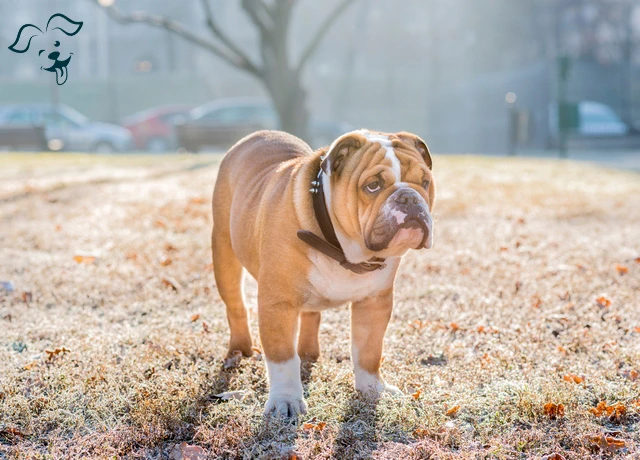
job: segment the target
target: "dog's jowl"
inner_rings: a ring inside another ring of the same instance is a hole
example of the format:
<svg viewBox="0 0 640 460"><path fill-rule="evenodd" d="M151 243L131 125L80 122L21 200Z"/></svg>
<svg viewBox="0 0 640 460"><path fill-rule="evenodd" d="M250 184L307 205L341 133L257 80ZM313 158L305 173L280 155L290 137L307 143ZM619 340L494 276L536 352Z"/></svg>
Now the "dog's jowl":
<svg viewBox="0 0 640 460"><path fill-rule="evenodd" d="M243 268L258 281L258 314L260 339L265 358L270 387L265 412L289 416L307 411L300 375L301 359L316 360L320 353L318 334L322 310L351 303L351 347L356 389L375 396L385 391L400 392L397 388L385 383L380 371L384 335L392 313L394 280L401 258L410 249L431 248L433 241L433 220L431 214L434 204L435 184L430 153L425 142L415 135L404 132L390 134L359 130L342 135L328 147L314 151L300 139L282 132L260 131L241 140L228 152L221 164L213 196L213 216L212 249L216 283L226 307L230 331L229 353L238 350L249 357L253 346L242 289Z"/></svg>

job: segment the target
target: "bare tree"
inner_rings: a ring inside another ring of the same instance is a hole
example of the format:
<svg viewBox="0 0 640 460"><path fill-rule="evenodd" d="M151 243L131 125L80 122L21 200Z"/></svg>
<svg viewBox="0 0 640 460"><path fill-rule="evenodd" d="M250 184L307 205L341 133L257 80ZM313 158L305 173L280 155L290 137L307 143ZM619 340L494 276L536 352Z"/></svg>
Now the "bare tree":
<svg viewBox="0 0 640 460"><path fill-rule="evenodd" d="M90 0L105 10L111 18L122 24L141 23L168 31L210 52L232 66L255 77L264 85L272 100L281 122L282 129L302 137L306 137L309 117L306 105L307 92L302 85L302 72L324 37L335 21L355 0L340 0L319 26L296 63L289 62L288 43L288 33L293 9L299 2L295 0L275 0L271 2L264 0L240 0L242 8L259 33L260 62L256 62L219 26L209 0L200 0L205 14L205 18L210 36L201 35L180 22L166 17L145 12L125 13L111 2L111 6L102 6L100 0Z"/></svg>

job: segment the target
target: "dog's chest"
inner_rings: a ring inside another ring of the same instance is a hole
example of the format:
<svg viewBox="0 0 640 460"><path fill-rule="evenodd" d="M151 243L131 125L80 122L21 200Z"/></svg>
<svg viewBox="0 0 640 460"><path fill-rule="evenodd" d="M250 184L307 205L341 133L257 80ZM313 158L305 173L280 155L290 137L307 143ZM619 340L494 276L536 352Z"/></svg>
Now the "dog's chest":
<svg viewBox="0 0 640 460"><path fill-rule="evenodd" d="M397 266L397 261L390 261L385 268L364 274L356 274L340 266L337 262L319 254L312 254L310 258L312 263L308 276L310 287L304 306L304 310L321 310L338 306L350 302L358 301L375 295L391 287Z"/></svg>

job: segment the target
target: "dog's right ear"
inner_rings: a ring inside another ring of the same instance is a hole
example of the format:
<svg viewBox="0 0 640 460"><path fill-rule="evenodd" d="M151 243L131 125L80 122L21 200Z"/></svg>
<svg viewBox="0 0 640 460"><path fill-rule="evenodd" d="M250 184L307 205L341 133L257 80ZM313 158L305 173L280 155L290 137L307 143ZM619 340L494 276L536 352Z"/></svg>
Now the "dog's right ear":
<svg viewBox="0 0 640 460"><path fill-rule="evenodd" d="M340 173L346 159L349 155L363 146L366 140L362 135L356 132L352 132L343 135L334 141L328 149L321 164L321 168L326 174L330 174L334 172Z"/></svg>
<svg viewBox="0 0 640 460"><path fill-rule="evenodd" d="M16 39L13 44L9 48L10 50L17 53L25 53L29 48L31 40L34 37L42 34L42 31L37 27L31 24L26 24L21 27L19 31Z"/></svg>

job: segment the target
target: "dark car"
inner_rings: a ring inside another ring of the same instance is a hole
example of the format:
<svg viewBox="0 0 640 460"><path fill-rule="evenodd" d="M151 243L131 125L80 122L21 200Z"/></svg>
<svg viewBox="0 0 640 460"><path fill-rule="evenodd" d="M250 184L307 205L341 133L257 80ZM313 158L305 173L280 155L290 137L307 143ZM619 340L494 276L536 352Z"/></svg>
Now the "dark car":
<svg viewBox="0 0 640 460"><path fill-rule="evenodd" d="M176 119L176 128L179 145L189 151L197 152L207 147L220 148L228 148L243 137L255 131L263 129L281 129L278 115L272 105L264 101L249 99L234 99L218 100L196 107L183 119ZM351 130L351 126L346 123L316 120L312 119L309 124L309 144L315 148L330 144L335 138Z"/></svg>
<svg viewBox="0 0 640 460"><path fill-rule="evenodd" d="M174 124L177 117L185 117L194 106L182 105L164 105L145 110L124 118L121 125L130 130L133 136L135 148L139 150L147 150L153 152L161 152L176 149L177 143L175 136Z"/></svg>
<svg viewBox="0 0 640 460"><path fill-rule="evenodd" d="M45 104L15 104L11 105L0 106L0 126L9 128L30 127L44 127L48 149L56 151L60 150L71 151L91 151L102 153L124 152L131 149L132 138L130 132L124 128L113 124L92 121L82 114L68 106L61 104L57 105Z"/></svg>

